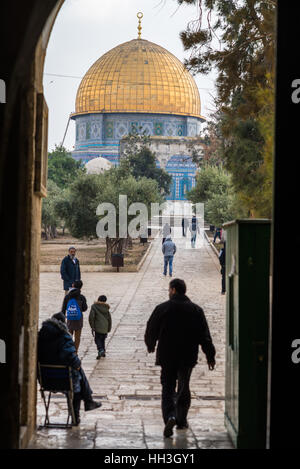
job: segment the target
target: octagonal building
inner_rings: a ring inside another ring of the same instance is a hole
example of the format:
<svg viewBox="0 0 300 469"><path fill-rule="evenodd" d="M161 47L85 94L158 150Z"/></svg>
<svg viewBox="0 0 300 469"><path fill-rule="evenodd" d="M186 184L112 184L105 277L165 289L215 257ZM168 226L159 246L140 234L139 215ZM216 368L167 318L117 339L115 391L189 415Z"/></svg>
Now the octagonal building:
<svg viewBox="0 0 300 469"><path fill-rule="evenodd" d="M168 200L185 200L185 193L195 185L196 166L191 159L189 150L200 130L201 123L205 120L201 115L200 95L194 79L175 56L162 47L146 40L138 38L117 46L98 59L90 68L82 80L77 93L75 113L70 116L76 121L76 141L73 157L87 162L94 158L101 156L118 165L122 146L122 140L130 133L144 133L150 136L150 149L156 153L158 166L163 168L172 175L172 185Z"/></svg>

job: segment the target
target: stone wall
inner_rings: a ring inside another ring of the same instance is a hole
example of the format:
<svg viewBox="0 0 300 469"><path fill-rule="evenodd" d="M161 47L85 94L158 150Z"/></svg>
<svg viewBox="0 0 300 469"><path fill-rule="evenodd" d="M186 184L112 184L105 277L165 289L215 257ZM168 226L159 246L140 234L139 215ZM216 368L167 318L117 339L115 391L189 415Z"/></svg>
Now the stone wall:
<svg viewBox="0 0 300 469"><path fill-rule="evenodd" d="M38 185L38 173L41 177L40 165L47 155L47 130L46 113L39 114L38 103L43 102L43 90L42 83L44 59L49 36L57 13L63 0L29 0L25 2L10 0L2 4L2 14L3 26L0 32L0 41L7 46L0 50L1 70L2 78L7 86L6 104L0 106L0 201L1 219L5 221L5 226L0 232L0 241L2 249L2 267L5 275L1 285L4 293L2 300L1 337L6 343L7 364L0 364L0 431L1 435L0 448L16 448L25 447L33 433L36 423L36 346L39 306L39 259L41 212L41 196L46 194Z"/></svg>

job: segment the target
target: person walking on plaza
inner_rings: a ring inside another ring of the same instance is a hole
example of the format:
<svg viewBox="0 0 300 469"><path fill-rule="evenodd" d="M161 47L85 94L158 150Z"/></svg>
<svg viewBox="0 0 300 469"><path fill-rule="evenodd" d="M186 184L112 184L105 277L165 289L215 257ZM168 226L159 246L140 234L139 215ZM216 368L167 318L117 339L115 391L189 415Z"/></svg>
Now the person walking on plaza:
<svg viewBox="0 0 300 469"><path fill-rule="evenodd" d="M94 401L92 397L92 392L85 374L81 366L81 362L77 354L74 343L65 323L65 315L61 312L54 315L49 319L43 322L40 330L38 334L38 363L46 365L63 365L72 367L72 378L74 395L73 404L75 419L74 425L80 424L80 409L81 401L84 401L85 412L101 407L101 402Z"/></svg>
<svg viewBox="0 0 300 469"><path fill-rule="evenodd" d="M165 241L167 237L167 236L171 235L171 228L169 224L167 223L165 223L164 227L163 225L162 233L163 237L162 239L162 243L163 245Z"/></svg>
<svg viewBox="0 0 300 469"><path fill-rule="evenodd" d="M184 217L183 216L181 224L182 228L182 236L184 237L186 236L186 232L188 224L188 220Z"/></svg>
<svg viewBox="0 0 300 469"><path fill-rule="evenodd" d="M61 267L60 271L61 273L61 277L63 280L63 287L66 295L74 282L81 280L81 276L79 260L76 257L76 250L73 246L69 248L69 255L65 256L61 263Z"/></svg>
<svg viewBox="0 0 300 469"><path fill-rule="evenodd" d="M196 241L197 233L200 233L198 221L196 217L197 216L193 216L190 224L189 227L191 234L191 245L194 249Z"/></svg>
<svg viewBox="0 0 300 469"><path fill-rule="evenodd" d="M226 292L226 243L224 240L224 244L223 247L220 251L219 256L219 260L221 267L222 282L221 283L222 287L221 288L221 294L223 294L223 296Z"/></svg>
<svg viewBox="0 0 300 469"><path fill-rule="evenodd" d="M164 437L170 437L173 433L173 428L177 423L177 429L187 429L188 425L187 417L191 401L191 395L189 387L189 383L192 371L197 362L199 344L206 357L209 370L213 370L215 366L215 348L212 341L208 325L202 308L191 301L186 295L186 285L183 279L172 279L169 285L169 300L156 306L147 323L145 334L145 342L149 353L153 353L157 343L156 360L155 364L161 366L162 402L162 413L165 426L164 431ZM177 383L177 393L175 393Z"/></svg>
<svg viewBox="0 0 300 469"><path fill-rule="evenodd" d="M222 231L220 227L217 227L215 231L213 242L214 243L216 242L217 236L221 242L221 231Z"/></svg>
<svg viewBox="0 0 300 469"><path fill-rule="evenodd" d="M107 335L111 330L112 322L110 311L109 312L110 306L106 303L108 298L104 295L100 295L97 302L92 305L89 316L89 321L98 351L97 359L101 358L106 356L105 342Z"/></svg>
<svg viewBox="0 0 300 469"><path fill-rule="evenodd" d="M83 317L82 313L86 311L88 308L85 296L81 295L81 291L83 284L81 280L80 281L76 281L72 284L72 288L70 289L68 294L65 296L62 307L62 312L67 318L67 326L69 331L72 336L75 335L75 342L76 352L78 352L79 347L80 343L81 333L83 326Z"/></svg>
<svg viewBox="0 0 300 469"><path fill-rule="evenodd" d="M166 276L167 274L168 266L169 264L169 276L172 277L173 265L173 259L176 252L176 246L174 242L172 240L170 235L168 235L165 241L162 246L162 251L164 255L164 268L163 275Z"/></svg>

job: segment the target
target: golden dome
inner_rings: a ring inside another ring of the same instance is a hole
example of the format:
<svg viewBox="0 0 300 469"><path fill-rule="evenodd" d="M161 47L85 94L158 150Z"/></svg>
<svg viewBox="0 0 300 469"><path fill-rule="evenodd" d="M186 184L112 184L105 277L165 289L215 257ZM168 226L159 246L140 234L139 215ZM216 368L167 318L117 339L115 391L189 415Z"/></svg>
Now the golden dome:
<svg viewBox="0 0 300 469"><path fill-rule="evenodd" d="M148 113L171 114L201 117L201 108L199 92L194 79L175 56L162 47L146 40L140 39L133 39L114 48L102 56L93 64L84 77L78 89L76 100L76 112L72 115L91 113L131 113Z"/></svg>

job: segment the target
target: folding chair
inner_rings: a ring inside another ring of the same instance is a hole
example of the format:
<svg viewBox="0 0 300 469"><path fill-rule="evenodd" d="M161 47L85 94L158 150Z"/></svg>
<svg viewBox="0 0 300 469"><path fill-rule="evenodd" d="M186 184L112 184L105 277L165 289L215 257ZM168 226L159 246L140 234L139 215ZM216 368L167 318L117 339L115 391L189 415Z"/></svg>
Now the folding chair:
<svg viewBox="0 0 300 469"><path fill-rule="evenodd" d="M73 395L72 368L67 366L55 365L47 365L38 363L38 380L40 384L40 391L45 407L46 412L44 424L42 427L59 428L71 428L75 423L75 417L73 405ZM68 407L68 416L66 424L60 423L50 423L49 414L49 409L52 393L62 393L66 395ZM48 398L46 399L45 391L49 392ZM71 417L71 424L69 422Z"/></svg>

